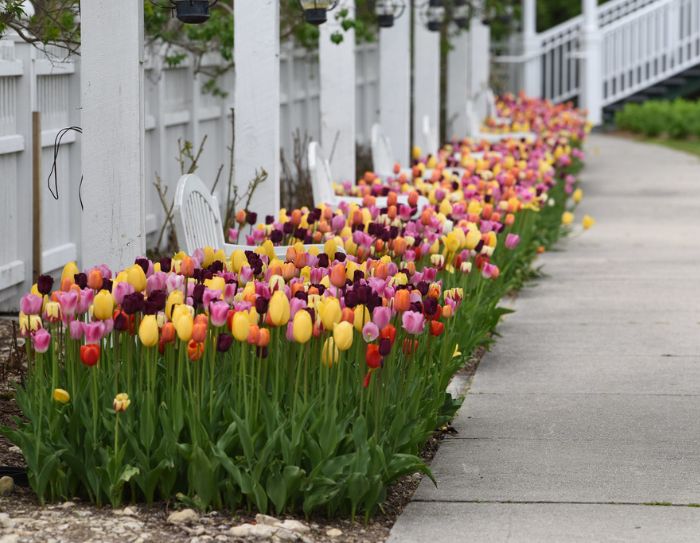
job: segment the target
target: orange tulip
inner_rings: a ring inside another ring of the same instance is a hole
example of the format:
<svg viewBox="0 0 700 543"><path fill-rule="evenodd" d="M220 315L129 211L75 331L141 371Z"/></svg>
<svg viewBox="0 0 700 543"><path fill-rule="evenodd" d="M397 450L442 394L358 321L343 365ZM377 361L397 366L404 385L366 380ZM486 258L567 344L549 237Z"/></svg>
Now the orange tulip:
<svg viewBox="0 0 700 543"><path fill-rule="evenodd" d="M403 312L408 310L410 306L410 292L406 289L401 289L396 291L394 295L394 308L396 311Z"/></svg>
<svg viewBox="0 0 700 543"><path fill-rule="evenodd" d="M333 286L340 288L345 285L346 277L346 270L345 265L341 263L336 263L332 268L330 274L330 281Z"/></svg>

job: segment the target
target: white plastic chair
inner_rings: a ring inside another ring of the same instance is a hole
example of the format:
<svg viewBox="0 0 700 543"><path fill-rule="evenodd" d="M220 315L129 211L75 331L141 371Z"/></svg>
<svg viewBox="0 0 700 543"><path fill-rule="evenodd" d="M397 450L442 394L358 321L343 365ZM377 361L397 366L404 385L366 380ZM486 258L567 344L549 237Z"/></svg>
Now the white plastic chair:
<svg viewBox="0 0 700 543"><path fill-rule="evenodd" d="M490 142L498 142L509 139L525 139L533 142L536 138L536 134L532 132L518 132L496 133L483 132L481 129L481 123L477 117L472 101L468 100L465 106L467 126L467 137L479 140L484 140Z"/></svg>
<svg viewBox="0 0 700 543"><path fill-rule="evenodd" d="M315 206L324 203L333 207L337 207L344 202L351 204L363 205L363 198L348 196L342 196L336 195L333 189L333 177L331 171L329 162L325 158L322 148L318 142L313 141L309 143L308 152L308 165L310 173ZM419 196L417 207L416 215L420 213L430 203L425 197ZM386 197L376 197L375 202L377 207L382 208L387 207L388 201ZM400 204L408 205L408 195L398 195L397 202Z"/></svg>
<svg viewBox="0 0 700 543"><path fill-rule="evenodd" d="M223 225L218 204L206 186L199 177L193 174L182 175L178 182L175 195L174 211L175 227L179 244L187 253L192 254L195 250L209 246L216 250L223 249L227 256L239 249L246 251L255 251L257 247L253 246L228 244L224 240ZM277 257L284 259L289 246L277 246L273 248ZM315 248L322 252L324 245L306 245L305 249Z"/></svg>
<svg viewBox="0 0 700 543"><path fill-rule="evenodd" d="M380 124L376 123L372 126L371 135L371 147L374 172L381 177L392 177L396 175L394 172L394 166L396 162L390 140L385 134ZM408 169L401 169L399 174L404 173L410 178L412 175L412 170Z"/></svg>

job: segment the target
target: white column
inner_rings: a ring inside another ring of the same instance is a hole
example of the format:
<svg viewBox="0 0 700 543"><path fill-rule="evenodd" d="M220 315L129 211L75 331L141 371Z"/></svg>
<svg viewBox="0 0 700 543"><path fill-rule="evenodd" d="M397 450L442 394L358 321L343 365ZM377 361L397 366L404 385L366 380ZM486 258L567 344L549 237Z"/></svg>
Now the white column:
<svg viewBox="0 0 700 543"><path fill-rule="evenodd" d="M603 85L602 70L602 38L598 26L598 9L596 0L582 0L584 22L582 36L584 56L582 61L581 106L588 110L588 119L594 126L602 123L602 89Z"/></svg>
<svg viewBox="0 0 700 543"><path fill-rule="evenodd" d="M537 97L541 97L542 90L541 77L541 62L538 53L540 46L536 28L536 0L523 0L522 16L523 30L523 52L525 59L523 66L523 89L528 96Z"/></svg>
<svg viewBox="0 0 700 543"><path fill-rule="evenodd" d="M402 165L408 165L410 158L410 102L411 98L410 75L411 66L410 49L411 19L410 6L407 7L403 15L395 21L394 27L380 29L380 67L379 71L380 83L380 120L384 133L390 140L395 159Z"/></svg>
<svg viewBox="0 0 700 543"><path fill-rule="evenodd" d="M432 32L427 29L418 12L414 16L414 74L413 89L414 101L413 124L413 144L420 146L424 153L435 153L439 147L440 119L440 32ZM432 141L425 141L423 125L425 116L429 118Z"/></svg>
<svg viewBox="0 0 700 543"><path fill-rule="evenodd" d="M82 215L82 267L105 263L115 270L131 264L137 256L145 254L144 107L143 80L143 0L90 0L81 2L81 37L82 157L83 181L81 194L84 207Z"/></svg>
<svg viewBox="0 0 700 543"><path fill-rule="evenodd" d="M264 168L269 177L258 189L251 202L251 210L258 213L258 220L262 222L266 214L277 215L280 205L280 133L279 4L277 0L235 1L234 25L235 85L235 147L234 154L236 183L240 191L245 191L256 172Z"/></svg>
<svg viewBox="0 0 700 543"><path fill-rule="evenodd" d="M354 30L344 31L335 17L340 10L347 10L350 18L354 17L354 0L341 0L335 10L328 14L328 21L320 26L319 49L320 77L320 107L321 141L326 156L331 162L331 169L336 181L355 180L356 130L356 76L355 35ZM343 41L338 44L331 42L331 35L340 31L343 35Z"/></svg>
<svg viewBox="0 0 700 543"><path fill-rule="evenodd" d="M448 54L447 91L447 126L446 135L448 139L461 138L466 135L467 129L465 105L469 92L469 36L466 32L462 31L453 38L451 43L452 47Z"/></svg>
<svg viewBox="0 0 700 543"><path fill-rule="evenodd" d="M480 18L476 17L471 19L470 23L469 38L469 50L470 54L469 71L470 76L469 81L469 90L470 98L475 101L475 112L480 119L485 118L487 111L484 91L489 87L490 71L490 27L482 23Z"/></svg>

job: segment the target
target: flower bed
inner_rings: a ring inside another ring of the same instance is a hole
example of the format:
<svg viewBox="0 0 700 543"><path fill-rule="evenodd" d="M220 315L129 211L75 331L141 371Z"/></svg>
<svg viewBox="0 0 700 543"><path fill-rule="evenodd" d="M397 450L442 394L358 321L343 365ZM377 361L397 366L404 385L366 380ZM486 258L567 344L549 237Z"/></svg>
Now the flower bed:
<svg viewBox="0 0 700 543"><path fill-rule="evenodd" d="M27 420L16 430L2 429L24 452L31 484L41 501L81 496L98 504L177 499L200 508L254 508L260 511L370 515L382 501L388 484L407 473L431 473L416 454L433 430L451 419L459 404L444 392L450 379L477 346L486 344L505 309L497 307L502 297L525 280L533 257L560 236L575 187L585 123L573 109L510 97L505 102L512 111L523 111L543 136L534 144L506 141L483 160L466 159L471 141L447 147L436 157L431 178L377 180L373 175L351 189L364 196L364 205L286 211L250 231L248 240L262 244L258 252L224 254L208 248L155 263L143 258L119 273L100 266L82 272L73 264L66 265L57 291L45 275L22 300L21 328L31 338L29 378L16 397ZM323 253L307 252L300 243L290 247L284 260L275 258L272 243L324 242ZM415 218L414 206L420 193L432 203ZM376 195L388 195L388 207L379 210L373 202ZM458 176L445 169L455 159L465 168ZM398 192L409 192L408 205L397 204Z"/></svg>

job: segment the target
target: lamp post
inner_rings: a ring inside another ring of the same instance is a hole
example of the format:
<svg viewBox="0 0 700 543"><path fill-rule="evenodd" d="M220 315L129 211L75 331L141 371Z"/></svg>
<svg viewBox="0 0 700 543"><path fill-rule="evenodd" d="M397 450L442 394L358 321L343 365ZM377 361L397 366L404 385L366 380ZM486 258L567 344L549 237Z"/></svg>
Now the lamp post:
<svg viewBox="0 0 700 543"><path fill-rule="evenodd" d="M378 26L382 28L390 28L394 26L395 20L401 17L405 11L406 5L405 0L376 0L375 10Z"/></svg>
<svg viewBox="0 0 700 543"><path fill-rule="evenodd" d="M445 16L445 9L444 0L428 0L428 2L424 4L420 11L420 16L427 29L432 32L438 32L441 28L444 22Z"/></svg>
<svg viewBox="0 0 700 543"><path fill-rule="evenodd" d="M453 20L458 28L465 30L469 29L470 7L467 0L454 0L453 5Z"/></svg>
<svg viewBox="0 0 700 543"><path fill-rule="evenodd" d="M317 26L327 22L327 12L333 10L338 3L338 0L299 0L299 3L303 11L306 22Z"/></svg>

